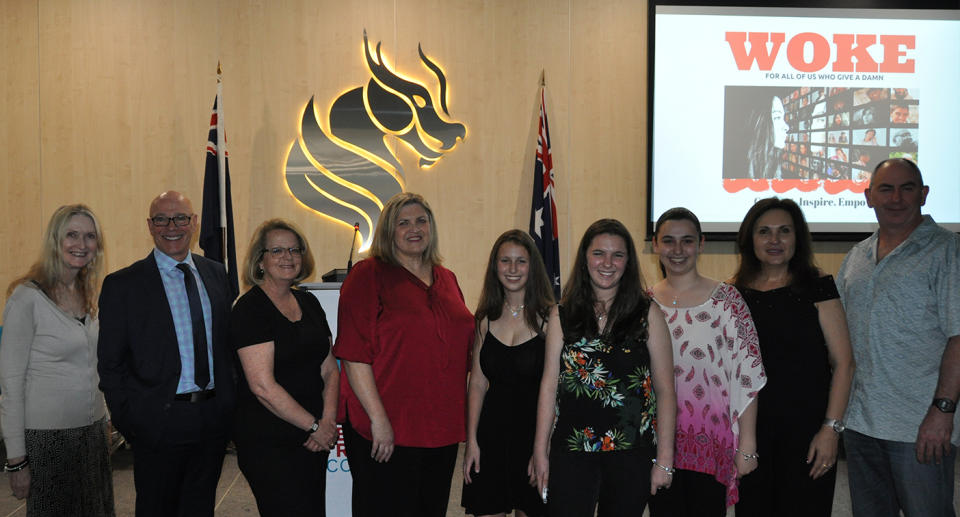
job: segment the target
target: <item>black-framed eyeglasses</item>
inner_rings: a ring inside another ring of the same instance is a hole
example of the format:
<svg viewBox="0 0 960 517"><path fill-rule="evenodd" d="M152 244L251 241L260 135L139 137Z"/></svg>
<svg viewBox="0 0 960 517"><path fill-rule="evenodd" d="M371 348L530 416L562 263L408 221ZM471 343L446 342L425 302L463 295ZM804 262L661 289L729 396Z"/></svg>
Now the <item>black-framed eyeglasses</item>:
<svg viewBox="0 0 960 517"><path fill-rule="evenodd" d="M175 226L180 227L188 225L192 219L192 215L178 214L176 216L170 217L158 215L150 218L153 225L159 227L167 227L172 220Z"/></svg>
<svg viewBox="0 0 960 517"><path fill-rule="evenodd" d="M301 257L304 250L300 247L292 247L288 248L280 247L274 247L267 249L262 249L261 252L265 254L269 254L275 258L279 258L288 253L293 257Z"/></svg>

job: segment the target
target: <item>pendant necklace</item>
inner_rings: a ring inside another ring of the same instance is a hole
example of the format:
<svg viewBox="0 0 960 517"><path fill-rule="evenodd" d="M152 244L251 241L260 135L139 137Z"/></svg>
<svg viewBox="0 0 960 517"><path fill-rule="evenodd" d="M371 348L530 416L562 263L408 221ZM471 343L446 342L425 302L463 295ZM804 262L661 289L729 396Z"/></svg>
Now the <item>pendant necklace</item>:
<svg viewBox="0 0 960 517"><path fill-rule="evenodd" d="M602 302L598 302L598 307L595 308L595 314L597 318L598 326L599 329L603 329L607 314L606 308Z"/></svg>
<svg viewBox="0 0 960 517"><path fill-rule="evenodd" d="M525 304L522 304L515 308L511 307L510 304L505 302L505 303L513 318L519 318L525 308Z"/></svg>
<svg viewBox="0 0 960 517"><path fill-rule="evenodd" d="M670 291L673 291L671 306L675 308L678 306L679 300L680 295L681 295L679 291L671 287Z"/></svg>

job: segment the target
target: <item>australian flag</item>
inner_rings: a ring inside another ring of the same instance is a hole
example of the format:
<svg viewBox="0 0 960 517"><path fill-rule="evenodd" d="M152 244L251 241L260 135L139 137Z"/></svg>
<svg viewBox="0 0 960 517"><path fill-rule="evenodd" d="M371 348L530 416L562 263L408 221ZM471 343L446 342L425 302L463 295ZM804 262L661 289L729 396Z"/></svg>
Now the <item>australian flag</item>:
<svg viewBox="0 0 960 517"><path fill-rule="evenodd" d="M534 180L529 232L535 241L544 261L548 275L552 281L555 297L559 300L561 291L557 218L555 199L555 186L547 116L544 97L545 88L541 88L541 98L537 146L534 170Z"/></svg>
<svg viewBox="0 0 960 517"><path fill-rule="evenodd" d="M220 106L221 90L220 69L218 64L218 90L213 106L206 150L206 161L203 185L203 197L199 246L203 249L205 257L223 263L227 270L231 299L235 299L239 292L234 225L229 171Z"/></svg>

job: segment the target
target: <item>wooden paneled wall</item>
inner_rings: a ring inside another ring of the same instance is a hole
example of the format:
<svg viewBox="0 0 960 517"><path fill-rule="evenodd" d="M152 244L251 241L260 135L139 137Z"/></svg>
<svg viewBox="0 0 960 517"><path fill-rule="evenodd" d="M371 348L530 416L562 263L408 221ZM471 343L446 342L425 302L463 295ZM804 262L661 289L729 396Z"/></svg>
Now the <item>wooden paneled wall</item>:
<svg viewBox="0 0 960 517"><path fill-rule="evenodd" d="M287 150L297 135L300 111L312 95L324 110L338 94L369 79L361 54L364 28L400 73L429 82L430 77L418 61L417 44L444 68L450 85L450 117L467 125L467 139L429 171L418 169L412 153L400 148L409 190L424 194L437 214L441 249L448 266L458 274L469 306L474 306L490 244L502 230L528 225L541 71L545 74L558 194L562 265L569 266L582 231L595 219L612 216L623 221L641 242L645 228L646 150L646 1L636 0L205 0L13 0L0 2L0 196L0 286L23 273L37 255L43 226L57 205L85 201L99 216L105 230L109 271L145 256L152 246L145 224L149 200L170 187L190 195L199 213L209 114L216 90L217 60L223 64L225 122L229 148L239 257L245 256L248 238L256 224L270 217L290 218L304 228L313 246L320 272L345 264L352 230L314 215L291 198L281 177ZM737 263L731 243L710 243L700 263L703 272L726 279ZM833 273L850 244L818 246L821 267ZM641 259L647 280L656 280L655 259L648 254Z"/></svg>

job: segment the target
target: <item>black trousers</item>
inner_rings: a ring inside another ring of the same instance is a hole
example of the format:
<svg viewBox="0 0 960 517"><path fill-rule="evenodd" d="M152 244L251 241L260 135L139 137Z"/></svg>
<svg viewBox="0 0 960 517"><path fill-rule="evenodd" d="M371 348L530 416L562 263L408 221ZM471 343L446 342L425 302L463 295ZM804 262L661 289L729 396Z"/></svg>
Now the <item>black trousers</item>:
<svg viewBox="0 0 960 517"><path fill-rule="evenodd" d="M726 513L726 488L712 475L689 470L678 469L673 476L673 480L669 489L661 489L650 501L650 517L724 517Z"/></svg>
<svg viewBox="0 0 960 517"><path fill-rule="evenodd" d="M622 451L594 452L559 452L550 454L550 463L548 489L548 516L553 517L593 517L595 510L598 517L616 517L641 516L650 496L650 476L654 451L651 447Z"/></svg>
<svg viewBox="0 0 960 517"><path fill-rule="evenodd" d="M349 462L353 485L352 496L352 517L445 517L449 499L450 489L458 451L458 443L436 448L425 448L396 446L389 461L380 464L371 458L372 443L354 431L348 424L344 424L345 451Z"/></svg>
<svg viewBox="0 0 960 517"><path fill-rule="evenodd" d="M835 466L823 476L815 480L809 476L811 465L805 462L812 433L799 437L785 436L782 440L765 443L761 438L758 444L759 463L757 469L742 479L739 487L740 499L736 506L736 517L761 517L771 515L782 517L829 517L832 513L832 507L837 471Z"/></svg>
<svg viewBox="0 0 960 517"><path fill-rule="evenodd" d="M216 431L223 427L216 421L217 413L212 400L193 403L176 401L171 403L164 423L165 438L156 448L133 442L134 466L134 481L136 492L136 517L213 517L214 513L216 490L223 464L227 440L225 435Z"/></svg>
<svg viewBox="0 0 960 517"><path fill-rule="evenodd" d="M237 441L238 466L247 480L256 499L258 511L261 517L325 517L326 513L325 485L328 451L311 452L300 444L277 445L267 439L248 442Z"/></svg>

